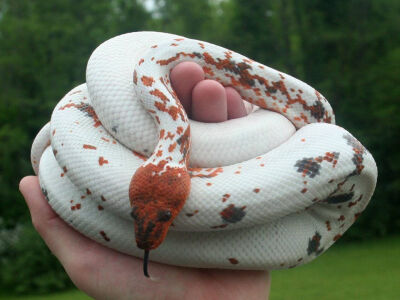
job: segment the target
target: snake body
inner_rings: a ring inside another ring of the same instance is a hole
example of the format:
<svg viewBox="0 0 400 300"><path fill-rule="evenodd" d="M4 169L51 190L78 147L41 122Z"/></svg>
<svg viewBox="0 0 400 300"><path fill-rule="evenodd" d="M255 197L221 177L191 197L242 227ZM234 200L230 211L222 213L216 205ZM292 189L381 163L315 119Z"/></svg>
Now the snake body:
<svg viewBox="0 0 400 300"><path fill-rule="evenodd" d="M369 202L376 184L377 170L373 157L361 143L343 128L336 126L333 112L327 100L313 88L297 79L263 65L234 52L209 43L160 32L137 32L119 36L105 42L94 51L87 65L86 83L71 90L55 107L50 121L39 133L32 146L32 164L39 177L43 192L54 210L68 223L80 232L102 244L128 254L141 257L144 249L153 249L151 260L174 265L213 268L252 269L277 269L293 267L309 262L329 248L354 222ZM232 86L240 93L243 99L262 108L245 117L214 124L205 124L188 119L170 83L168 72L181 61L193 61L202 66L207 78L216 80L225 86Z"/></svg>

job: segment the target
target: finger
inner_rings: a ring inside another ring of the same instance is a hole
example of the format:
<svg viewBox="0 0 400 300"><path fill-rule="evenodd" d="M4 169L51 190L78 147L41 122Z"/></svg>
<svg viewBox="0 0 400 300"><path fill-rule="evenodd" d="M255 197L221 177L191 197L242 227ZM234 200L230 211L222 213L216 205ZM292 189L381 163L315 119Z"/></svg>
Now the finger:
<svg viewBox="0 0 400 300"><path fill-rule="evenodd" d="M20 191L24 197L30 211L33 220L35 217L35 222L41 219L49 220L53 219L57 217L57 215L51 208L45 200L44 196L40 188L37 176L28 176L23 178L20 182L19 187ZM38 220L37 217L41 217Z"/></svg>
<svg viewBox="0 0 400 300"><path fill-rule="evenodd" d="M240 95L234 88L230 87L225 87L226 94L227 100L227 109L228 119L231 119L243 117L247 115L247 111L246 110L245 105Z"/></svg>
<svg viewBox="0 0 400 300"><path fill-rule="evenodd" d="M193 87L199 82L204 79L204 72L201 66L193 62L181 62L171 70L170 77L172 86L176 93L187 114L190 116L191 111L192 93Z"/></svg>
<svg viewBox="0 0 400 300"><path fill-rule="evenodd" d="M222 122L228 120L226 93L224 88L221 84L214 80L203 80L195 85L193 89L192 96L192 119L202 122Z"/></svg>

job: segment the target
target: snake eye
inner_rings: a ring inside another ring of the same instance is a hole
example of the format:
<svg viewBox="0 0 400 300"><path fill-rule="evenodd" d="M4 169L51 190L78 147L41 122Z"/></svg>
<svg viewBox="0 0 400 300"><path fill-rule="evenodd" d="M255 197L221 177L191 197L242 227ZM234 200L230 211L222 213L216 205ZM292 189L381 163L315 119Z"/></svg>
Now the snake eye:
<svg viewBox="0 0 400 300"><path fill-rule="evenodd" d="M171 211L167 210L161 210L163 211L159 211L157 216L157 220L163 222L169 221L172 215L171 216Z"/></svg>

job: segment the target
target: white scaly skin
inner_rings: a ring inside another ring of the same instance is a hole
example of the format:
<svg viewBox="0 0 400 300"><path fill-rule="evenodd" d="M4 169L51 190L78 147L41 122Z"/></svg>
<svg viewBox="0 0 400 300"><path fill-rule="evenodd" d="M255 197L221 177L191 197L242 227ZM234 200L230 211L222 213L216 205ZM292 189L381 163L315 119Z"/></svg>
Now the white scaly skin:
<svg viewBox="0 0 400 300"><path fill-rule="evenodd" d="M74 88L56 106L50 122L38 135L32 147L32 162L35 172L39 174L41 186L53 209L67 222L79 231L102 244L128 254L142 257L144 251L136 247L129 195L132 176L141 165L166 161L178 167L186 168L178 141L189 125L192 139L188 172L191 178L190 194L182 210L173 222L165 239L158 248L152 251L151 260L183 266L242 269L276 269L293 267L310 261L327 249L346 231L368 204L375 187L377 175L376 165L370 153L346 130L335 125L332 109L326 99L308 85L290 76L267 67L233 52L208 43L157 32L137 32L116 37L99 46L89 60L87 71L87 83ZM236 88L243 98L257 105L274 111L260 109L246 117L216 124L205 124L187 119L186 115L173 118L172 106L179 108L169 82L169 71L182 60L196 61L206 72L206 77ZM163 93L150 93L157 89ZM150 160L145 160L154 152Z"/></svg>

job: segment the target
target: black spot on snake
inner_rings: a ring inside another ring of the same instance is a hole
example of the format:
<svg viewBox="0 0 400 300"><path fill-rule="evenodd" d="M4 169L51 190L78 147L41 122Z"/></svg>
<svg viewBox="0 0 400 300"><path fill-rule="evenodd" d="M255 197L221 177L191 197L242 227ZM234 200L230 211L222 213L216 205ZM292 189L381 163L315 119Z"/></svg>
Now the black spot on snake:
<svg viewBox="0 0 400 300"><path fill-rule="evenodd" d="M323 251L323 248L318 248L320 247L320 243L321 237L320 233L316 231L314 235L311 239L309 239L307 251L307 254L310 255L314 252L317 256L318 255Z"/></svg>
<svg viewBox="0 0 400 300"><path fill-rule="evenodd" d="M223 221L230 223L236 223L242 220L246 213L244 210L246 207L244 206L240 208L236 207L235 206L234 204L230 204L230 205L220 212L221 218L222 216Z"/></svg>
<svg viewBox="0 0 400 300"><path fill-rule="evenodd" d="M318 120L320 120L324 117L325 111L325 110L321 101L317 100L311 107L310 112L312 116Z"/></svg>
<svg viewBox="0 0 400 300"><path fill-rule="evenodd" d="M320 174L319 171L321 167L319 163L315 161L314 162L314 158L304 158L302 159L297 161L295 165L296 168L297 166L297 172L302 173L309 176L309 177L314 178L315 176Z"/></svg>
<svg viewBox="0 0 400 300"><path fill-rule="evenodd" d="M330 204L334 204L346 202L352 199L354 195L354 192L349 192L351 193L347 193L339 195L331 196L324 200L326 201L326 202Z"/></svg>

